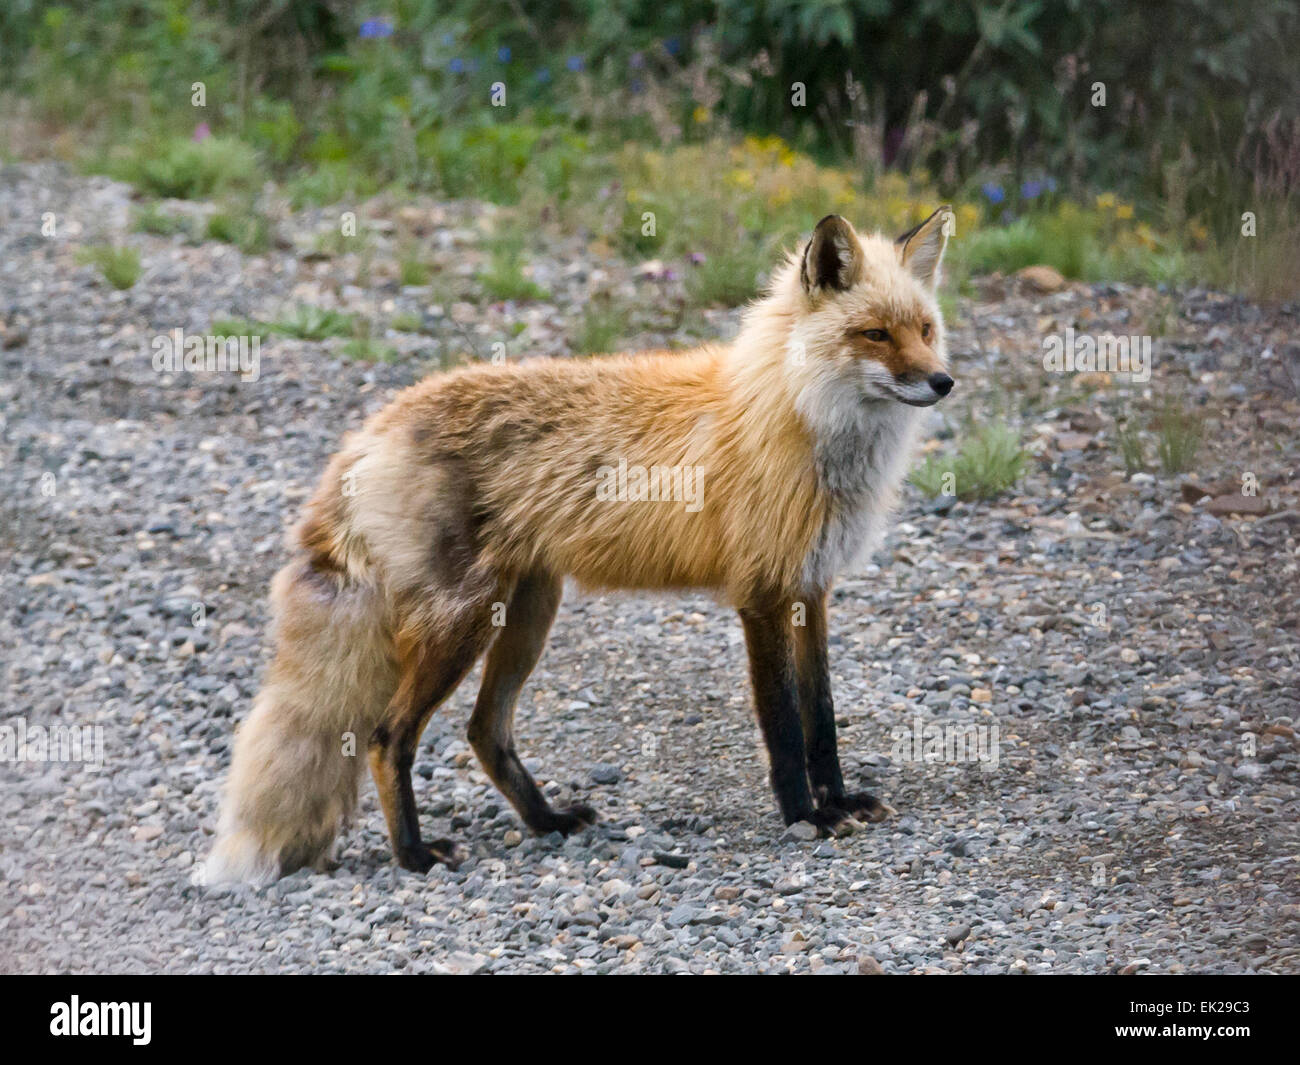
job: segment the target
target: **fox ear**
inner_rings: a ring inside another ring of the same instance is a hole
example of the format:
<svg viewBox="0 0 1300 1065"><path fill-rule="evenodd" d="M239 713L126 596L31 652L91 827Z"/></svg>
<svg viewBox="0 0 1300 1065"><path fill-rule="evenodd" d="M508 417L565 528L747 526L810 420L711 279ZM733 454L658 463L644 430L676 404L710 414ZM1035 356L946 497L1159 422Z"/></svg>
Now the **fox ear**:
<svg viewBox="0 0 1300 1065"><path fill-rule="evenodd" d="M938 280L938 273L949 235L953 227L953 215L950 207L945 205L934 212L931 216L896 239L895 245L899 252L901 263L920 281L933 288Z"/></svg>
<svg viewBox="0 0 1300 1065"><path fill-rule="evenodd" d="M844 291L860 278L862 264L862 250L852 226L839 215L828 215L819 222L804 251L801 269L801 280L804 289L810 296L822 291Z"/></svg>

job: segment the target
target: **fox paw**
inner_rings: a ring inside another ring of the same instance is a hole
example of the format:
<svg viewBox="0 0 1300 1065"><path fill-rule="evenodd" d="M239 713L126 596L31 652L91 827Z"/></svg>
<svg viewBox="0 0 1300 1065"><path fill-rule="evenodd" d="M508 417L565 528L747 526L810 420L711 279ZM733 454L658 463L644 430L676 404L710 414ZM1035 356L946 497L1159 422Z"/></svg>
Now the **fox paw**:
<svg viewBox="0 0 1300 1065"><path fill-rule="evenodd" d="M422 874L428 872L434 864L442 864L454 871L463 860L463 854L452 839L438 839L427 843L420 843L397 852L397 863L404 869Z"/></svg>
<svg viewBox="0 0 1300 1065"><path fill-rule="evenodd" d="M582 830L594 824L598 819L595 809L584 804L574 804L551 812L534 829L540 836L557 831L566 836Z"/></svg>
<svg viewBox="0 0 1300 1065"><path fill-rule="evenodd" d="M847 811L833 806L823 805L805 819L817 829L817 835L821 837L838 837L851 835L864 826Z"/></svg>
<svg viewBox="0 0 1300 1065"><path fill-rule="evenodd" d="M869 793L864 791L850 793L835 802L834 806L845 811L859 822L870 823L880 822L896 814L895 809Z"/></svg>

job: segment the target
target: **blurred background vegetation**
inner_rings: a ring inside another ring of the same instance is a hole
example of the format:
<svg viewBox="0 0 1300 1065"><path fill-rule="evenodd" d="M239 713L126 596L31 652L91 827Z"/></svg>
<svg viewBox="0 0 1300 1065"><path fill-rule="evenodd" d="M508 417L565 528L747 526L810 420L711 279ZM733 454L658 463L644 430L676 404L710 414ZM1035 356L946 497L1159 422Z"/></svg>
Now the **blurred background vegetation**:
<svg viewBox="0 0 1300 1065"><path fill-rule="evenodd" d="M1300 116L1300 7L1291 0L914 0L662 0L656 4L621 0L399 0L376 7L333 0L93 0L65 5L9 0L0 12L0 151L9 157L52 154L132 182L150 197L215 198L228 205L213 237L256 248L265 238L254 203L269 180L287 191L295 205L329 204L377 193L473 196L511 205L534 226L562 226L634 257L708 262L694 279L699 300L734 304L748 297L777 248L833 209L864 225L901 230L945 200L958 206L957 275L1048 264L1070 278L1211 284L1267 297L1292 297L1300 284ZM506 247L500 265L504 286L521 283ZM192 106L195 82L203 82L206 107ZM1255 236L1243 236L1244 212L1255 217Z"/></svg>

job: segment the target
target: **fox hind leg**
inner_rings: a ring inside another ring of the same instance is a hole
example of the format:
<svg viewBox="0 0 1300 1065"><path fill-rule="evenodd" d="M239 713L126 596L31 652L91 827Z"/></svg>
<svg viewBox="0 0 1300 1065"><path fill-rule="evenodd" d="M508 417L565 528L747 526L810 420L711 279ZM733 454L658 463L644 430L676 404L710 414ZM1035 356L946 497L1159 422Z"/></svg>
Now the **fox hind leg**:
<svg viewBox="0 0 1300 1065"><path fill-rule="evenodd" d="M536 572L527 574L517 582L505 613L505 622L487 656L481 686L468 728L468 738L487 775L514 807L528 828L539 835L557 831L567 835L595 822L596 812L586 805L575 805L558 810L552 808L518 756L513 737L513 719L518 696L542 651L561 598L562 581L551 573Z"/></svg>
<svg viewBox="0 0 1300 1065"><path fill-rule="evenodd" d="M403 868L424 873L437 861L454 868L459 862L453 841L443 839L425 843L421 838L411 774L416 745L431 715L465 677L491 638L490 601L459 614L454 625L440 625L436 636L431 634L429 625L412 620L398 635L396 642L401 671L398 687L380 724L370 738L369 761L386 820L395 859Z"/></svg>

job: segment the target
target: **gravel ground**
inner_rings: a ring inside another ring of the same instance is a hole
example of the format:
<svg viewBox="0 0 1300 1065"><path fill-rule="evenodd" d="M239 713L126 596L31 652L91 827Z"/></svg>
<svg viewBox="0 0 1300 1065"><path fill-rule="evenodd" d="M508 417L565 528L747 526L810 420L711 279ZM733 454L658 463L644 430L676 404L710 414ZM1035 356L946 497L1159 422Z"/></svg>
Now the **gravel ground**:
<svg viewBox="0 0 1300 1065"><path fill-rule="evenodd" d="M427 835L455 835L472 855L461 869L418 876L394 869L371 785L331 874L298 873L265 890L201 891L189 879L209 847L234 724L247 712L264 660L265 586L285 555L281 535L342 433L440 359L492 351L560 355L594 290L639 304L639 345L735 330L734 313L672 314L677 284L546 234L534 272L554 300L519 306L471 298L482 236L497 219L486 205L371 202L358 210L376 238L370 263L309 253L311 234L334 216L272 210L282 242L267 256L129 232L129 189L41 163L0 170L0 562L3 723L102 726L104 768L32 760L0 766L0 970L29 972L468 971L1300 972L1297 876L1297 481L1296 308L1261 308L1208 293L1074 285L1046 294L1015 278L984 281L955 327L957 393L931 426L940 448L961 435L963 418L1002 411L1033 441L1030 471L1016 492L982 505L908 493L887 545L835 590L832 653L846 775L885 796L899 816L845 839L786 839L769 792L736 619L708 597L569 596L520 708L521 750L550 793L592 802L602 822L570 841L530 838L478 768L463 738L475 677L435 717L419 750L416 785ZM1125 474L1115 446L1115 417L1138 386L1043 373L1041 337L1065 327L1158 335L1152 394L1181 389L1207 417L1207 443L1192 475ZM203 334L222 316L268 317L293 301L341 307L371 317L419 314L424 332L389 336L401 357L372 365L342 359L339 341L265 340L259 380L153 372L149 339L177 327ZM896 730L969 724L997 728L996 761L925 761ZM419 233L441 268L442 289L401 288L391 271L392 217ZM139 247L146 269L134 289L116 293L76 259L79 247L103 239ZM1244 472L1257 476L1261 515L1233 515L1201 497L1238 494ZM56 236L40 235L42 213L55 212Z"/></svg>

